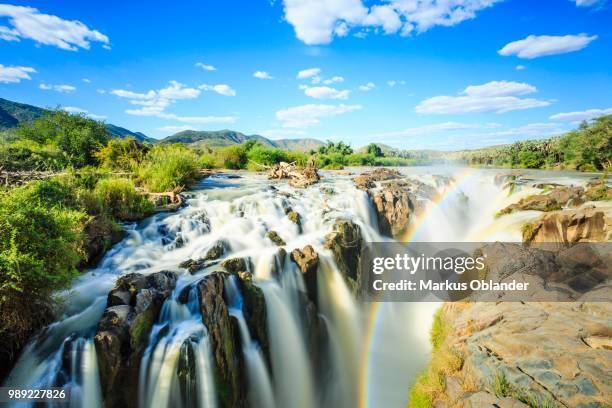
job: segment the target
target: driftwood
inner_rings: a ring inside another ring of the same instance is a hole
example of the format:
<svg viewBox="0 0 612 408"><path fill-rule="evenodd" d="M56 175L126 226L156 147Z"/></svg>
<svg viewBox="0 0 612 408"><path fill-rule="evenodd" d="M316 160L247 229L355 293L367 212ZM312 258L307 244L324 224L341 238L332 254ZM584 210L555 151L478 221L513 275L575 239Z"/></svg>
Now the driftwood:
<svg viewBox="0 0 612 408"><path fill-rule="evenodd" d="M303 188L316 183L320 180L320 177L315 166L311 164L303 168L298 168L294 162L290 163L282 162L271 167L268 175L269 179L289 179L289 184L294 187Z"/></svg>

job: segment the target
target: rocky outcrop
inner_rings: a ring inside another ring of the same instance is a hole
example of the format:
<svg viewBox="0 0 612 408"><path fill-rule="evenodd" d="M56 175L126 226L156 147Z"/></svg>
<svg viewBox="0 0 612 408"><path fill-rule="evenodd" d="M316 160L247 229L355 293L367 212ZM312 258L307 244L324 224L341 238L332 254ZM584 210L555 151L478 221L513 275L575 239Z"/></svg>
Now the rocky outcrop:
<svg viewBox="0 0 612 408"><path fill-rule="evenodd" d="M151 329L159 314L162 304L170 295L176 284L176 276L173 272L164 271L148 275L133 273L120 277L108 296L107 307L100 319L94 339L98 360L102 393L105 397L104 404L107 407L123 406L136 407L136 394L132 391L138 387L138 373L141 357L147 345Z"/></svg>
<svg viewBox="0 0 612 408"><path fill-rule="evenodd" d="M186 269L192 274L204 268L213 264L220 258L225 254L229 247L229 244L224 240L218 240L209 248L204 257L196 259L189 259L179 264L179 267Z"/></svg>
<svg viewBox="0 0 612 408"><path fill-rule="evenodd" d="M368 190L375 187L375 182L377 182L402 178L403 176L399 171L391 169L383 168L378 168L372 171L363 173L353 178L353 180L357 188L367 191Z"/></svg>
<svg viewBox="0 0 612 408"><path fill-rule="evenodd" d="M215 380L220 402L222 407L243 407L247 405L247 388L244 376L244 369L239 337L239 330L236 323L229 313L228 305L224 296L224 291L226 274L219 272L214 272L201 280L197 286L199 295L202 318L208 332L212 356L215 363L216 372Z"/></svg>
<svg viewBox="0 0 612 408"><path fill-rule="evenodd" d="M246 272L251 270L251 263L250 258L229 258L220 263L220 266L230 273L234 274L238 274L240 272Z"/></svg>
<svg viewBox="0 0 612 408"><path fill-rule="evenodd" d="M355 295L360 292L362 280L361 273L361 258L364 242L362 236L360 227L351 220L339 219L335 223L331 232L325 237L325 248L331 251L339 271L343 275L348 286Z"/></svg>
<svg viewBox="0 0 612 408"><path fill-rule="evenodd" d="M592 180L587 183L586 195L589 200L594 201L612 200L612 189L606 184L606 180L602 178Z"/></svg>
<svg viewBox="0 0 612 408"><path fill-rule="evenodd" d="M308 297L316 306L318 303L318 282L317 277L319 258L317 253L311 245L307 245L302 249L294 249L291 253L291 260L297 264L302 274Z"/></svg>
<svg viewBox="0 0 612 408"><path fill-rule="evenodd" d="M383 189L370 194L377 213L378 223L380 233L392 237L397 237L407 229L409 225L411 217L415 209L416 198L405 188L401 184L395 183L387 184Z"/></svg>
<svg viewBox="0 0 612 408"><path fill-rule="evenodd" d="M269 231L266 235L267 238L271 240L274 244L278 246L282 246L286 245L285 241L280 237L276 231Z"/></svg>
<svg viewBox="0 0 612 408"><path fill-rule="evenodd" d="M107 216L101 215L90 218L85 224L83 234L84 234L83 247L85 254L85 260L81 266L83 268L96 265L100 260L104 254L110 247L123 239L125 232L120 226Z"/></svg>
<svg viewBox="0 0 612 408"><path fill-rule="evenodd" d="M268 178L273 179L289 179L289 184L294 187L299 188L304 188L316 183L321 179L315 166L311 165L301 168L292 163L281 162L275 165L270 169Z"/></svg>
<svg viewBox="0 0 612 408"><path fill-rule="evenodd" d="M541 243L541 244L548 243L559 244L556 246L567 246L579 242L607 242L612 240L612 208L608 207L590 207L573 210L557 211L544 214L536 220L523 226L523 241L528 244Z"/></svg>
<svg viewBox="0 0 612 408"><path fill-rule="evenodd" d="M548 212L551 211L559 210L563 207L577 207L586 201L585 192L584 188L571 186L558 186L544 194L538 194L529 196L522 199L517 203L511 205L501 210L498 214L503 215L518 211L524 211L531 210Z"/></svg>
<svg viewBox="0 0 612 408"><path fill-rule="evenodd" d="M490 401L501 406L531 407L550 406L583 407L605 407L612 392L612 382L609 374L612 370L611 351L604 346L612 341L612 306L609 302L591 303L485 303L446 304L441 314L449 328L446 343L455 352L461 355L462 364L456 372L444 375L446 407L455 402L465 406L482 406L483 401Z"/></svg>

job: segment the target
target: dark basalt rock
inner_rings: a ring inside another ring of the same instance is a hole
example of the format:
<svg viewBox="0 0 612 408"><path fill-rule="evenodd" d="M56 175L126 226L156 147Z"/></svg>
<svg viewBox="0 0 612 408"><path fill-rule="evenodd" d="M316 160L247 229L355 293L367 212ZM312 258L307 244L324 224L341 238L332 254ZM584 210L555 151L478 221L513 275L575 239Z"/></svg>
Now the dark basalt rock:
<svg viewBox="0 0 612 408"><path fill-rule="evenodd" d="M233 274L237 274L239 272L245 272L251 270L251 263L249 258L230 258L223 261L220 265L227 271Z"/></svg>
<svg viewBox="0 0 612 408"><path fill-rule="evenodd" d="M125 275L119 278L115 286L108 295L107 307L100 319L94 339L98 360L102 393L105 397L104 404L107 408L120 406L135 407L137 403L134 391L138 386L138 374L141 357L146 347L151 329L160 312L162 304L170 295L176 284L176 273L163 271L148 276L136 273Z"/></svg>
<svg viewBox="0 0 612 408"><path fill-rule="evenodd" d="M410 222L411 215L414 213L416 206L416 199L403 185L396 183L392 183L387 185L379 191L374 193L372 198L378 217L379 230L382 234L393 237L397 237L407 229Z"/></svg>

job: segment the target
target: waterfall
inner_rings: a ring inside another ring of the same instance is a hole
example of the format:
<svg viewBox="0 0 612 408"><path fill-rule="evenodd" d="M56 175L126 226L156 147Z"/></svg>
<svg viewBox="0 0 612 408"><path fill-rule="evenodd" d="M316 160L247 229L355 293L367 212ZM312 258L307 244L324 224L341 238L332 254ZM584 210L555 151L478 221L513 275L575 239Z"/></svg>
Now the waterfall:
<svg viewBox="0 0 612 408"><path fill-rule="evenodd" d="M250 259L253 285L261 289L266 303L269 362L247 323L244 299L234 275L225 280L230 313L237 326L248 389L246 393L252 406L279 407L301 407L406 406L409 385L427 360L429 346L427 335L436 304L357 304L324 241L338 218L350 219L359 226L366 242L389 241L379 234L376 213L368 194L355 188L350 175L324 172L324 182L300 191L257 174L243 174L241 178L208 177L188 195L187 206L174 213L158 214L142 222L126 225L127 236L107 253L97 267L81 275L67 292L59 294L65 299L63 315L29 342L4 385L16 388L37 388L60 385L72 389L72 407L98 407L103 405L97 355L93 340L110 291L119 277L133 272L146 275L164 270L178 273L177 286L163 304L151 331L138 370L138 389L132 390L140 408L163 407L217 407L219 397L210 340L201 315L196 283L209 274L222 268L218 264L226 258ZM407 241L520 240L520 224L538 215L528 211L495 219L495 213L531 190L527 186L511 195L493 182L497 171L423 167L402 169L410 177L436 187L435 173L456 177L448 187L438 187L441 197L426 203L423 215L414 219ZM319 256L317 309L313 312L300 271L290 257L291 251L312 245ZM177 265L186 260L203 258L220 241L225 245L223 255L192 274ZM272 230L285 242L284 252L266 236ZM533 174L551 181L558 175ZM299 215L299 220L287 217L289 210ZM313 340L314 325L321 335ZM179 295L188 289L187 301Z"/></svg>

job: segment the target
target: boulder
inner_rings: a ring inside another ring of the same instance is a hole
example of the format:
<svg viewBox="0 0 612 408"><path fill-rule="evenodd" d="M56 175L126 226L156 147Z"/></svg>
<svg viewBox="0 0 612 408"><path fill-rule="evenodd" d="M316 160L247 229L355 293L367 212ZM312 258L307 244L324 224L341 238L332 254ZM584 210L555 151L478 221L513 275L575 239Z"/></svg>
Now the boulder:
<svg viewBox="0 0 612 408"><path fill-rule="evenodd" d="M282 246L286 245L285 241L280 237L276 231L269 231L266 235L267 239L268 237L272 242L278 246Z"/></svg>
<svg viewBox="0 0 612 408"><path fill-rule="evenodd" d="M578 242L608 242L612 240L612 208L606 207L598 208L592 207L572 210L556 211L544 214L534 221L523 226L523 241L527 244L539 243L543 244L548 243L557 246L569 246Z"/></svg>
<svg viewBox="0 0 612 408"><path fill-rule="evenodd" d="M302 249L294 249L291 253L291 260L297 264L301 272L305 284L308 297L316 306L318 303L318 286L317 275L319 258L317 253L311 245L307 245Z"/></svg>
<svg viewBox="0 0 612 408"><path fill-rule="evenodd" d="M105 397L104 403L106 407L124 406L133 407L137 406L136 395L133 390L137 389L139 368L142 355L148 343L150 332L159 314L162 304L170 295L176 285L176 274L167 270L149 275L133 273L120 277L109 294L107 306L100 319L94 339L97 354L102 392Z"/></svg>
<svg viewBox="0 0 612 408"><path fill-rule="evenodd" d="M325 237L325 248L330 250L333 255L340 272L344 277L349 287L354 294L358 294L362 280L360 273L361 254L363 246L363 240L360 227L351 220L339 219L335 223L331 232Z"/></svg>
<svg viewBox="0 0 612 408"><path fill-rule="evenodd" d="M588 200L595 201L612 200L612 189L606 184L606 180L600 178L588 182L586 192L586 196Z"/></svg>
<svg viewBox="0 0 612 408"><path fill-rule="evenodd" d="M392 183L387 185L379 191L373 193L372 198L377 215L379 230L381 234L393 237L397 237L407 229L410 221L411 215L415 211L416 198L398 183Z"/></svg>
<svg viewBox="0 0 612 408"><path fill-rule="evenodd" d="M206 267L216 263L216 261L223 256L229 247L228 243L224 240L217 240L207 251L204 257L196 259L189 259L179 264L179 267L186 269L192 274Z"/></svg>
<svg viewBox="0 0 612 408"><path fill-rule="evenodd" d="M103 215L91 217L85 224L84 229L83 251L84 249L86 259L80 267L84 268L88 266L93 266L97 264L108 249L123 239L125 231L108 217Z"/></svg>
<svg viewBox="0 0 612 408"><path fill-rule="evenodd" d="M517 203L511 205L501 210L498 215L508 214L517 211L522 211L533 210L546 212L559 210L563 207L577 207L585 202L585 191L583 187L565 186L556 186L548 192L529 196L522 199Z"/></svg>
<svg viewBox="0 0 612 408"><path fill-rule="evenodd" d="M251 270L250 265L250 258L230 258L221 262L221 266L227 271L233 274L237 274L239 272L246 272Z"/></svg>
<svg viewBox="0 0 612 408"><path fill-rule="evenodd" d="M398 171L393 169L383 168L378 168L372 171L363 173L353 178L354 183L358 189L367 190L375 187L375 182L377 182L402 178L404 176Z"/></svg>

